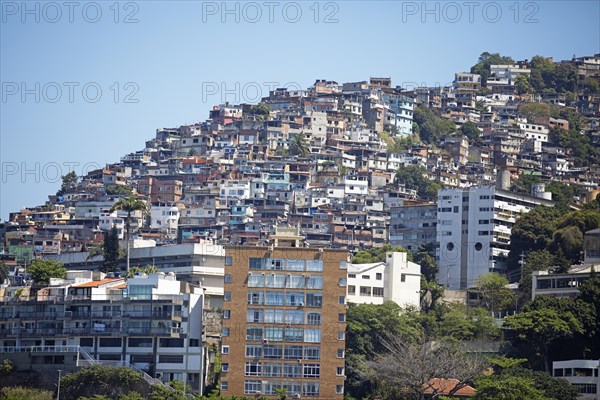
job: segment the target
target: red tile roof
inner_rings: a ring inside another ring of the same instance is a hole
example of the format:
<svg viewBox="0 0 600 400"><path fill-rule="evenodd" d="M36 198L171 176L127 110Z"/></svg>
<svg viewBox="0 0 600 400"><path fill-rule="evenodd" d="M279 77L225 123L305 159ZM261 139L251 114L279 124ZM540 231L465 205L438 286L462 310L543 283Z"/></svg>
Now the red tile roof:
<svg viewBox="0 0 600 400"><path fill-rule="evenodd" d="M429 384L423 385L426 387L425 392L427 394L436 394L447 395L461 382L456 379L434 378L427 383ZM452 394L452 396L471 397L475 395L475 389L469 385L465 385Z"/></svg>

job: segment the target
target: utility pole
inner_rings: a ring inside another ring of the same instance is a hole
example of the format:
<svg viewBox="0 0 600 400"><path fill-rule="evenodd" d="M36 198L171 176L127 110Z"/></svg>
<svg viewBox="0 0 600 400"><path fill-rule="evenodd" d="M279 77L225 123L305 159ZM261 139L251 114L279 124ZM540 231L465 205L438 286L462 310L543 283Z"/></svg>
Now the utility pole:
<svg viewBox="0 0 600 400"><path fill-rule="evenodd" d="M62 370L59 369L58 372L58 381L57 396L57 400L60 400L60 392L61 380L61 376Z"/></svg>

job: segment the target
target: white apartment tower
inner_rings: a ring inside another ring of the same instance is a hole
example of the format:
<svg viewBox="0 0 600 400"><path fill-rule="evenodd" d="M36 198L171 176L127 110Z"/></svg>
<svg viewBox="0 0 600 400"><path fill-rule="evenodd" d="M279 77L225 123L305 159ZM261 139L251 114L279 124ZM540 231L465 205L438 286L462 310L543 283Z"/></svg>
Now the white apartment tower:
<svg viewBox="0 0 600 400"><path fill-rule="evenodd" d="M537 205L555 205L548 199L549 195L537 184L535 190L536 197L519 194L490 186L438 190L437 237L438 247L436 255L439 267L438 279L441 284L452 290L472 288L479 276L492 271L502 273L506 271L506 261L509 251L511 229L520 214L528 212Z"/></svg>

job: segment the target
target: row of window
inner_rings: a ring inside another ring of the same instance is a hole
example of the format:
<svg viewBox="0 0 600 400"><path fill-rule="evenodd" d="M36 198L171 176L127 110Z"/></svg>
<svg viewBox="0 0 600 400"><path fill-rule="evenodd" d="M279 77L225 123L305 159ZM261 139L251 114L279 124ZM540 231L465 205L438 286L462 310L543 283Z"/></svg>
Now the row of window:
<svg viewBox="0 0 600 400"><path fill-rule="evenodd" d="M384 297L384 288L376 287L372 287L374 288L368 287L360 286L360 292L359 292L361 296ZM355 295L356 293L356 287L352 285L348 285L348 295ZM402 277L404 278L405 276L403 273Z"/></svg>
<svg viewBox="0 0 600 400"><path fill-rule="evenodd" d="M321 328L292 328L251 326L246 328L246 340L252 341L277 342L294 342L317 343L321 342ZM222 330L222 336L226 337L230 336L231 331L229 327L224 327Z"/></svg>
<svg viewBox="0 0 600 400"><path fill-rule="evenodd" d="M185 339L181 338L158 338L158 346L165 348L181 348L185 347ZM152 347L153 343L153 338L149 337L144 338L128 338L127 343L128 347ZM98 338L98 347L123 347L122 338ZM94 347L94 338L91 337L87 338L80 338L80 346L85 347ZM200 347L200 340L189 338L189 347Z"/></svg>
<svg viewBox="0 0 600 400"><path fill-rule="evenodd" d="M320 312L309 311L305 313L303 310L296 310L249 308L247 311L247 315L246 322L255 323L296 324L321 325L321 316Z"/></svg>
<svg viewBox="0 0 600 400"><path fill-rule="evenodd" d="M382 273L376 273L376 275L375 279L378 280L382 280ZM370 275L361 275L361 278L367 280L371 279L370 278ZM356 274L348 274L348 278L356 278Z"/></svg>
<svg viewBox="0 0 600 400"><path fill-rule="evenodd" d="M320 378L320 364L301 364L297 362L292 363L254 362L245 362L244 376L271 377L298 378ZM222 372L229 372L229 366L227 363L222 365Z"/></svg>
<svg viewBox="0 0 600 400"><path fill-rule="evenodd" d="M254 258L250 258L249 263L249 270L277 270L300 271L307 271L322 272L324 264L323 260L287 259Z"/></svg>
<svg viewBox="0 0 600 400"><path fill-rule="evenodd" d="M322 304L322 292L307 293L301 292L264 291L255 291L248 291L248 304L257 305L288 306L300 306L321 308ZM224 292L224 301L231 301L231 292Z"/></svg>
<svg viewBox="0 0 600 400"><path fill-rule="evenodd" d="M323 289L323 275L312 275L268 274L250 273L248 276L248 287L253 288L284 288L307 289ZM226 276L225 277L225 283L231 283L231 278Z"/></svg>
<svg viewBox="0 0 600 400"><path fill-rule="evenodd" d="M281 359L280 360L286 359L301 360L299 359L310 360L320 360L320 346L281 345L277 344L249 344L245 346L245 358ZM337 350L337 358L345 358L345 351L342 347ZM226 355L229 354L229 345L222 345L222 354Z"/></svg>

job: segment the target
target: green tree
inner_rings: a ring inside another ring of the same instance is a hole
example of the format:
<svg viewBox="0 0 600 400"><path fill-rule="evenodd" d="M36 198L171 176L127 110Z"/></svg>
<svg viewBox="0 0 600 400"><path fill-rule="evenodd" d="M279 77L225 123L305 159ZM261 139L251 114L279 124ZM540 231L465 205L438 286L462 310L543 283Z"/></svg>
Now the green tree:
<svg viewBox="0 0 600 400"><path fill-rule="evenodd" d="M309 155L310 151L305 135L302 133L298 133L293 135L290 141L289 148L289 154L299 156L305 157Z"/></svg>
<svg viewBox="0 0 600 400"><path fill-rule="evenodd" d="M171 381L168 385L169 387L162 385L156 385L152 387L151 400L187 400L186 393L191 394L191 387L185 384L181 381Z"/></svg>
<svg viewBox="0 0 600 400"><path fill-rule="evenodd" d="M359 251L352 259L352 263L357 264L384 262L386 261L386 253L391 252L402 252L407 254L407 261L413 261L413 254L408 250L400 246L392 247L389 243L379 248L374 247L369 249Z"/></svg>
<svg viewBox="0 0 600 400"><path fill-rule="evenodd" d="M0 261L0 284L3 284L5 280L9 278L9 268L7 264L3 261Z"/></svg>
<svg viewBox="0 0 600 400"><path fill-rule="evenodd" d="M137 196L133 195L120 199L111 207L110 212L118 211L118 210L127 212L126 223L126 230L127 256L127 272L129 272L130 260L130 246L131 214L137 211L141 211L145 214L149 213L149 209L147 203L141 200L139 200Z"/></svg>
<svg viewBox="0 0 600 400"><path fill-rule="evenodd" d="M491 73L491 65L510 65L514 64L514 60L510 57L502 56L498 53L483 52L480 56L478 60L477 64L471 67L471 73L475 73L481 75L482 86L486 86L487 80Z"/></svg>
<svg viewBox="0 0 600 400"><path fill-rule="evenodd" d="M141 373L130 368L124 367L116 367L104 365L93 365L65 375L61 380L61 394L67 399L76 399L80 397L88 397L100 395L115 399L132 392L137 392L144 396L149 395L149 385L143 378Z"/></svg>
<svg viewBox="0 0 600 400"><path fill-rule="evenodd" d="M514 334L513 340L513 344L521 344L523 348L527 349L529 361L535 363L536 361L540 363L547 372L549 369L549 359L551 346L560 339L575 336L573 335L583 333L583 326L571 312L559 312L555 309L551 308L541 308L529 311L525 311L505 318L503 326Z"/></svg>
<svg viewBox="0 0 600 400"><path fill-rule="evenodd" d="M466 122L461 126L460 131L465 137L467 137L471 145L480 145L484 142L481 137L481 131L476 124L470 122Z"/></svg>
<svg viewBox="0 0 600 400"><path fill-rule="evenodd" d="M118 264L118 260L120 257L120 250L119 243L118 230L114 224L109 233L105 233L106 238L103 243L103 260L102 264L101 271L106 273L109 272L115 272Z"/></svg>
<svg viewBox="0 0 600 400"><path fill-rule="evenodd" d="M365 378L369 368L367 363L374 359L376 353L384 352L384 346L381 339L387 334L405 337L409 340L422 336L423 332L419 314L416 310L410 309L403 310L399 305L391 301L386 301L382 305L364 304L357 305L349 304L347 312L346 357L347 393L356 398L362 398L371 393L375 382Z"/></svg>
<svg viewBox="0 0 600 400"><path fill-rule="evenodd" d="M557 224L564 213L561 209L555 207L537 206L528 213L523 214L519 216L511 230L509 260L509 264L512 269L520 269L519 261L522 254L526 254L531 251L548 249L553 240L554 233L557 228Z"/></svg>
<svg viewBox="0 0 600 400"><path fill-rule="evenodd" d="M132 194L133 188L127 185L115 184L116 185L111 185L107 186L105 190L107 195L114 196L127 196Z"/></svg>
<svg viewBox="0 0 600 400"><path fill-rule="evenodd" d="M579 264L582 259L583 243L583 233L575 225L556 230L553 236L553 241L550 247L556 254L560 254L565 258L557 261L562 264L565 270L574 264Z"/></svg>
<svg viewBox="0 0 600 400"><path fill-rule="evenodd" d="M532 272L537 271L545 271L556 265L556 258L549 251L544 249L545 250L538 250L529 252L524 260L522 267L522 272L519 284L519 301L521 305L531 300L532 282Z"/></svg>
<svg viewBox="0 0 600 400"><path fill-rule="evenodd" d="M544 396L543 391L535 388L533 379L521 376L503 375L484 376L476 380L476 393L475 400L521 400L525 399L532 400L552 400Z"/></svg>
<svg viewBox="0 0 600 400"><path fill-rule="evenodd" d="M66 278L66 270L63 263L54 260L48 259L42 260L34 260L27 270L32 280L37 284L43 285L48 284L51 278Z"/></svg>
<svg viewBox="0 0 600 400"><path fill-rule="evenodd" d="M405 166L399 167L396 173L396 182L399 184L404 184L405 188L411 190L416 190L418 196L428 198L436 198L438 190L442 188L440 184L427 178L425 175L427 171L424 167L416 165Z"/></svg>
<svg viewBox="0 0 600 400"><path fill-rule="evenodd" d="M521 365L528 360L524 358L510 358L503 356L499 356L489 359L493 366L494 372L488 381L482 382L483 385L477 387L479 395L484 398L486 394L492 397L497 396L508 395L512 398L517 398L528 399L531 393L526 392L531 389L525 389L519 398L518 390L512 391L512 387L506 391L502 391L503 386L511 386L511 382L516 378L523 378L529 382L529 388L533 388L537 390L537 396L541 395L545 398L556 400L576 400L578 396L578 392L576 388L570 385L568 381L560 378L554 378L548 373L525 368ZM523 382L519 379L515 382ZM515 388L520 387L520 383Z"/></svg>
<svg viewBox="0 0 600 400"><path fill-rule="evenodd" d="M514 303L515 296L513 291L507 287L509 283L508 279L504 276L494 272L492 272L480 276L476 281L475 284L486 309L494 313L505 309Z"/></svg>
<svg viewBox="0 0 600 400"><path fill-rule="evenodd" d="M268 120L270 116L271 108L268 104L264 103L260 103L251 107L251 113L255 116L258 121L263 121Z"/></svg>
<svg viewBox="0 0 600 400"><path fill-rule="evenodd" d="M443 136L447 135L456 131L456 125L451 121L439 117L433 109L420 105L419 105L414 108L413 119L419 129L416 130L422 142L428 144L437 144Z"/></svg>
<svg viewBox="0 0 600 400"><path fill-rule="evenodd" d="M23 387L17 386L19 387L5 387L0 390L0 400L29 400L33 399L38 400L53 400L53 395L51 391L33 388L29 388Z"/></svg>
<svg viewBox="0 0 600 400"><path fill-rule="evenodd" d="M79 178L75 172L73 171L72 171L61 177L62 178L62 182L61 187L57 193L57 196L61 196L74 190L77 186L77 185Z"/></svg>
<svg viewBox="0 0 600 400"><path fill-rule="evenodd" d="M3 375L7 375L11 373L15 370L14 363L9 359L5 358L0 365L0 376Z"/></svg>
<svg viewBox="0 0 600 400"><path fill-rule="evenodd" d="M519 74L515 79L514 85L515 85L517 89L517 93L523 95L521 94L531 93L533 90L528 78L524 75L523 74Z"/></svg>

